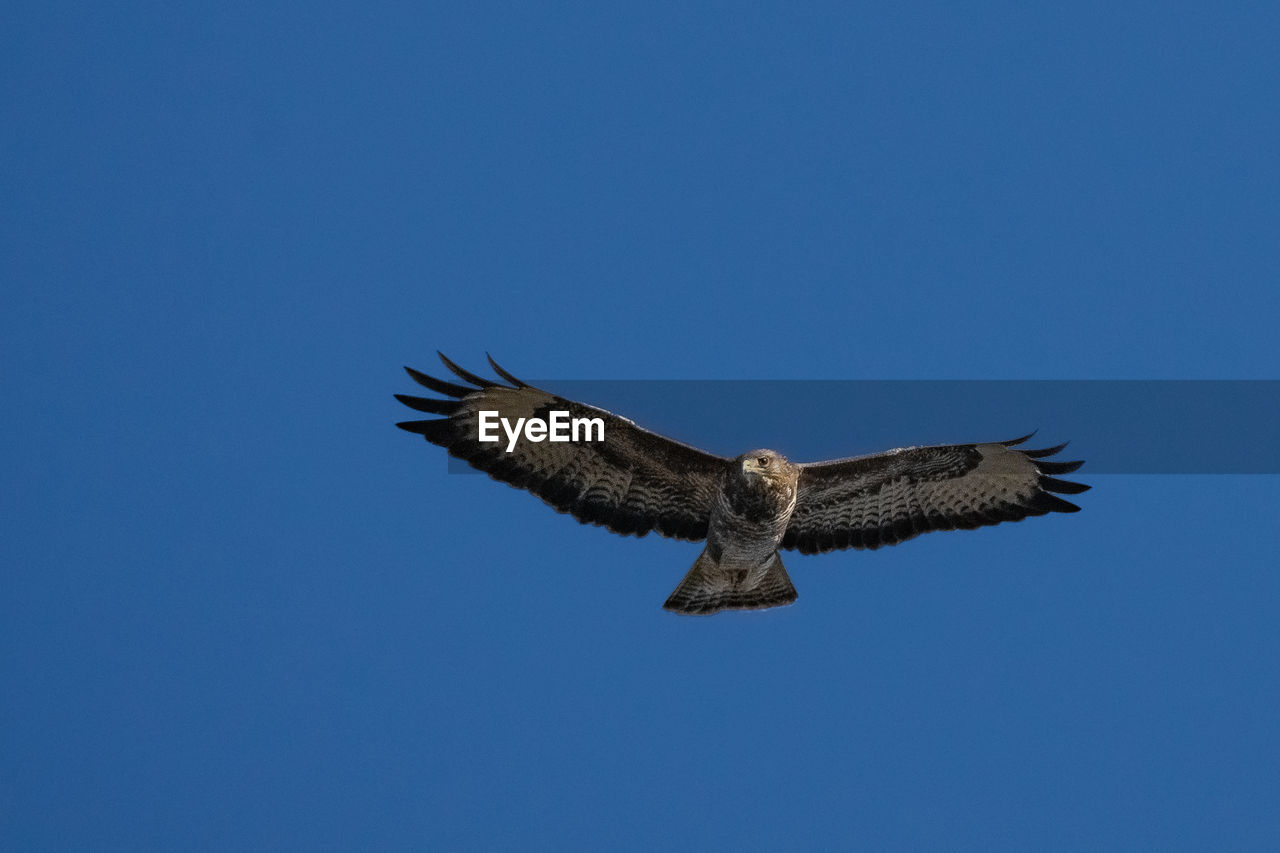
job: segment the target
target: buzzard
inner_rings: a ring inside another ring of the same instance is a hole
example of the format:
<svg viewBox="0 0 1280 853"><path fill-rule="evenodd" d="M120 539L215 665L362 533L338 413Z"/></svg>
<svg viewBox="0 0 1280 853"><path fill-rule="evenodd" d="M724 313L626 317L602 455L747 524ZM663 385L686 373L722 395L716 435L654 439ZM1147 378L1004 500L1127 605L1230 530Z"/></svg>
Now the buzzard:
<svg viewBox="0 0 1280 853"><path fill-rule="evenodd" d="M557 396L522 382L489 358L490 366L508 385L473 374L438 353L445 366L468 385L442 380L405 367L412 379L445 399L396 394L396 399L415 410L445 417L397 423L498 480L532 492L559 512L620 534L642 536L651 533L707 544L663 607L684 614L710 614L729 609L763 609L792 603L798 597L779 554L782 549L812 554L847 548L877 549L935 530L970 529L1052 512L1077 512L1079 507L1055 495L1083 493L1090 486L1055 478L1078 468L1083 461L1048 461L1066 445L1036 450L1014 449L1031 436L1001 442L913 447L824 462L794 464L774 450L756 449L729 460L643 429L619 415ZM603 424L603 436L578 435L577 440L496 440L484 431L502 417L510 423L537 418L545 422L554 412Z"/></svg>

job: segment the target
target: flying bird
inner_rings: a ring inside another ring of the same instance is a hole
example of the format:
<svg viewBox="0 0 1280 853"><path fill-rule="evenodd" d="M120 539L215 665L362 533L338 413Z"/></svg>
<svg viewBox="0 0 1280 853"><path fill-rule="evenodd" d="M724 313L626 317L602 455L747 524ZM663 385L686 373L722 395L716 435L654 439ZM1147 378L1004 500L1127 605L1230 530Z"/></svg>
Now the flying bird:
<svg viewBox="0 0 1280 853"><path fill-rule="evenodd" d="M1079 507L1056 494L1078 494L1090 486L1054 477L1077 470L1084 462L1048 460L1067 445L1035 450L1015 449L1031 436L1000 442L913 447L829 461L795 464L774 450L756 449L731 460L645 430L624 417L529 386L488 358L503 383L475 375L438 353L445 366L468 385L445 381L406 367L410 378L443 398L394 395L413 410L445 417L397 423L500 481L529 491L560 512L620 534L642 536L650 533L707 544L663 606L680 614L710 614L729 609L761 609L791 604L798 596L781 559L781 549L813 554L848 548L871 549L893 545L933 530L969 529L1056 512L1077 512ZM501 433L513 423L550 420L555 412L602 425L602 438L586 429L573 440L531 440Z"/></svg>

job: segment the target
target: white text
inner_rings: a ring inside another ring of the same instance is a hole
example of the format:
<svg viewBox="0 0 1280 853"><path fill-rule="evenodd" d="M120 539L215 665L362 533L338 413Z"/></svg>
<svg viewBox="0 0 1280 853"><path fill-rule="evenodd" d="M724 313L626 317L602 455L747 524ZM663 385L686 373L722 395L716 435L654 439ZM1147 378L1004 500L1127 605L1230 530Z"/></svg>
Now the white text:
<svg viewBox="0 0 1280 853"><path fill-rule="evenodd" d="M496 411L478 411L478 440L482 442L501 442L497 430L500 425L508 440L506 452L512 452L522 431L525 439L536 443L548 440L552 442L604 441L604 422L602 418L573 418L567 410L552 410L548 419L535 417L517 418L513 426L510 420Z"/></svg>

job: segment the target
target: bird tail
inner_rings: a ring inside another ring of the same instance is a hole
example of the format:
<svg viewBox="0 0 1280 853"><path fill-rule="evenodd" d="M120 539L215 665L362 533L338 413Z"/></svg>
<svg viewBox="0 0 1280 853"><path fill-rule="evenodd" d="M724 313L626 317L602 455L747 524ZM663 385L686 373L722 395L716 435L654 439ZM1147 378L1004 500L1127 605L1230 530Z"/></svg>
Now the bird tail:
<svg viewBox="0 0 1280 853"><path fill-rule="evenodd" d="M777 552L756 567L742 567L736 564L724 565L717 562L705 548L692 567L664 604L664 608L678 613L709 615L723 610L736 609L761 609L790 604L796 600L797 594Z"/></svg>

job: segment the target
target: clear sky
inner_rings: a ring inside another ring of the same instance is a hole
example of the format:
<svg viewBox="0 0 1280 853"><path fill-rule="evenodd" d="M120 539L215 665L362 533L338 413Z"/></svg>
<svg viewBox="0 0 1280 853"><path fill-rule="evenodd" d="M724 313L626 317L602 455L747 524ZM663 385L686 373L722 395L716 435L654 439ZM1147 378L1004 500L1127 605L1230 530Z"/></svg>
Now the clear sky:
<svg viewBox="0 0 1280 853"><path fill-rule="evenodd" d="M695 4L150 3L80 4L50 0L0 11L0 258L3 264L0 663L0 845L8 850L627 849L1280 849L1280 597L1276 476L1079 474L1083 512L972 532L932 534L894 549L786 559L801 600L772 612L683 619L660 609L699 546L587 528L484 476L449 475L444 453L393 427L407 413L390 395L413 390L400 365L436 370L436 348L478 371L486 350L519 376L555 379L1279 379L1280 13L1270 4ZM1093 412L1085 436L1019 418L992 435L953 435L945 409L900 438L1003 439L1039 426L1044 444L1075 438L1068 458L1107 456L1108 412ZM745 427L673 398L643 422L730 454ZM856 411L793 413L794 429L863 452ZM1149 418L1152 434L1181 416L1231 430L1219 412L1191 405ZM746 445L798 443L785 420Z"/></svg>

